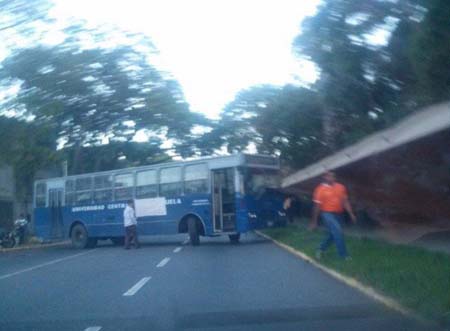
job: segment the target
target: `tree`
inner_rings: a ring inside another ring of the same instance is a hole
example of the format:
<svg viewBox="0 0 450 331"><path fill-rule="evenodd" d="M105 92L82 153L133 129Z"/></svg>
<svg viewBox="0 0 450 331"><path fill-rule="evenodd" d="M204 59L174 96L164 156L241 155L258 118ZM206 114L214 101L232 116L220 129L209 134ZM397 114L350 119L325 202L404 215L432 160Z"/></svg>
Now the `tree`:
<svg viewBox="0 0 450 331"><path fill-rule="evenodd" d="M159 144L131 142L110 142L109 144L89 146L85 147L80 150L81 156L79 157L85 161L77 168L74 167L74 158L76 154L74 152L74 147L69 147L58 151L58 159L68 161L68 171L70 175L118 169L153 164L163 162L169 162L172 158L159 148Z"/></svg>
<svg viewBox="0 0 450 331"><path fill-rule="evenodd" d="M6 81L18 81L22 82L19 94L6 105L5 109L13 109L22 118L34 117L35 124L51 126L57 133L59 141L67 147L75 146L74 152L79 155L73 159L77 164L82 163L80 147L100 144L107 139L114 141L131 141L137 131L144 130L154 137L162 135L178 144L182 143L184 138L189 135L192 127L197 124L204 124L208 121L203 116L190 112L179 85L176 81L165 77L149 64L145 54L140 54L130 47L121 47L111 50L94 49L90 50L81 50L65 44L54 48L41 47L20 51L4 61L1 76Z"/></svg>
<svg viewBox="0 0 450 331"><path fill-rule="evenodd" d="M13 118L7 118L0 115L0 149L2 152L0 155L0 164L7 164L14 167L16 187L16 199L25 205L31 201L32 191L32 184L35 178L35 175L38 170L52 166L60 162L56 150L56 135L50 128L36 125L32 123L18 120Z"/></svg>
<svg viewBox="0 0 450 331"><path fill-rule="evenodd" d="M327 147L332 152L370 132L376 129L376 123L368 114L379 107L372 94L373 87L378 78L376 64L379 59L378 49L367 42L367 35L373 33L383 24L387 24L386 20L394 4L386 2L376 2L339 0L323 2L316 16L305 19L302 25L302 34L298 36L294 42L294 49L299 56L305 56L310 58L320 67L320 79L316 86L322 106L322 134ZM395 19L389 19L390 25L394 25ZM385 83L382 88L387 88Z"/></svg>
<svg viewBox="0 0 450 331"><path fill-rule="evenodd" d="M100 143L105 136L111 136L120 140L130 140L138 129L157 131L165 125L171 134L174 127L177 134L172 135L180 137L190 129L189 112L188 106L183 100L181 90L176 82L163 79L160 73L148 64L144 55L138 54L128 47L122 47L112 50L103 50L97 49L80 51L64 46L52 48L43 48L27 49L3 61L2 79L23 81L19 96L8 107L27 110L20 117L34 116L37 124L51 123L58 130L59 138L67 140L67 146Z"/></svg>
<svg viewBox="0 0 450 331"><path fill-rule="evenodd" d="M416 97L416 104L421 105L445 101L449 99L450 95L450 73L446 68L450 68L450 27L448 23L448 18L450 15L450 2L443 0L433 0L426 3L426 14L423 20L411 34L410 39L412 44L408 49L411 66L417 78L415 82L415 87L412 92Z"/></svg>
<svg viewBox="0 0 450 331"><path fill-rule="evenodd" d="M222 114L222 120L214 131L209 134L211 140L226 146L231 150L243 150L250 144L256 146L259 152L277 153L296 166L303 166L350 144L375 131L389 126L400 118L421 106L448 98L450 77L448 71L443 70L450 62L449 41L450 32L446 19L450 13L448 4L438 0L427 2L425 7L414 2L336 0L322 2L316 15L305 20L302 25L302 33L293 42L294 53L315 62L321 73L317 83L307 88L288 86L277 88L268 86L251 88L238 94L233 102L226 106Z"/></svg>
<svg viewBox="0 0 450 331"><path fill-rule="evenodd" d="M254 87L240 92L233 101L226 106L222 114L222 119L212 132L208 133L204 137L209 143L217 149L221 146L226 146L229 152L244 151L250 146L255 147L259 153L279 154L282 159L290 164L304 165L324 155L325 146L319 135L321 123L321 107L316 92L308 89L289 85L282 87L266 86Z"/></svg>

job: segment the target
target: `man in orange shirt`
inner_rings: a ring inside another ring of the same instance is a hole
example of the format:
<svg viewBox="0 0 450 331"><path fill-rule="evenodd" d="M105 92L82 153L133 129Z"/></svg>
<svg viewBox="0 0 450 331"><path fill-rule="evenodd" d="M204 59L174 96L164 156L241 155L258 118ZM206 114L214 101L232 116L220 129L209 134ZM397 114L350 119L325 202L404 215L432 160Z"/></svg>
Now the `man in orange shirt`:
<svg viewBox="0 0 450 331"><path fill-rule="evenodd" d="M323 177L323 182L315 190L313 195L314 207L310 228L312 230L316 228L318 224L318 218L320 214L324 226L328 229L328 234L324 239L316 253L316 258L320 259L323 253L332 243L334 241L340 256L345 259L349 259L340 223L341 222L344 210L347 211L354 223L357 221L348 199L347 191L344 185L336 182L335 175L332 171L327 171Z"/></svg>

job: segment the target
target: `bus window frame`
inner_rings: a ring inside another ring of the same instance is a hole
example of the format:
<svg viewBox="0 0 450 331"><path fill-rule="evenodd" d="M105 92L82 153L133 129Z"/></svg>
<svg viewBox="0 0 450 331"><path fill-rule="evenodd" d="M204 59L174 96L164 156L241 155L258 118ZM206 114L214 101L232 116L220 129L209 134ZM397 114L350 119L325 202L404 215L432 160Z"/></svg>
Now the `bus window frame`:
<svg viewBox="0 0 450 331"><path fill-rule="evenodd" d="M267 185L262 185L258 187L258 190L255 190L253 186L251 191L250 189L250 184L254 185L252 184L250 180L251 176L253 176L258 175L252 172L255 171L259 171L263 173L271 172L278 177L278 180L281 181L281 174L279 169L268 169L264 167L257 167L253 166L249 167L245 166L247 167L242 167L238 170L242 175L243 183L243 187L242 187L244 194L253 195L257 194L256 195L260 194L261 190L260 188L264 186L265 187L267 187Z"/></svg>
<svg viewBox="0 0 450 331"><path fill-rule="evenodd" d="M74 190L75 196L74 203L71 205L75 205L92 204L93 202L93 189L94 183L93 178L94 176L90 174L91 175L85 175L78 177L74 178L75 184L75 192ZM78 181L79 180L86 179L87 178L91 179L90 180L90 189L78 190L77 180ZM90 194L90 199L82 202L79 201L78 198L79 193L87 193L89 192Z"/></svg>
<svg viewBox="0 0 450 331"><path fill-rule="evenodd" d="M159 168L158 188L159 196L162 197L169 197L183 196L184 194L184 187L183 183L184 171L184 166L182 165L178 165L174 166L170 166ZM172 168L176 168L180 169L180 176L179 174L180 179L177 181L161 183L161 179L162 177L161 172L162 174L163 170L170 169L174 169ZM179 184L179 186L177 194L169 194L171 195L163 194L162 191L161 186L164 185L169 185L172 184Z"/></svg>
<svg viewBox="0 0 450 331"><path fill-rule="evenodd" d="M203 162L199 163L187 164L183 167L182 179L183 189L182 187L183 193L183 195L194 194L210 194L211 192L211 184L210 175L211 169L209 168L207 163ZM205 170L206 176L205 178L204 178L186 181L186 169L189 167L198 166L201 165L205 167L206 171ZM195 181L205 181L206 185L206 190L199 192L191 192L187 193L186 190L186 183L190 183Z"/></svg>
<svg viewBox="0 0 450 331"><path fill-rule="evenodd" d="M48 188L47 182L38 182L35 187L34 204L35 208L43 208L48 207L48 196L47 192ZM44 193L42 194L38 194L38 187L39 185L43 185L44 187ZM37 203L38 197L44 198L44 204L42 205L38 205Z"/></svg>
<svg viewBox="0 0 450 331"><path fill-rule="evenodd" d="M160 172L161 168L152 168L148 169L145 169L136 171L135 174L135 197L136 199L155 198L160 196L159 183L160 185ZM150 172L153 171L156 173L156 180L155 184L145 185L138 185L138 173ZM149 197L147 196L138 196L137 192L139 187L147 186L151 186L149 185L155 185L156 187L156 196Z"/></svg>
<svg viewBox="0 0 450 331"><path fill-rule="evenodd" d="M76 190L75 183L75 179L77 178L69 178L64 180L64 199L65 205L66 205L70 206L75 205ZM67 186L67 182L70 181L74 184L73 185L71 190L68 190ZM68 199L67 198L68 193L70 195L72 195L72 200Z"/></svg>
<svg viewBox="0 0 450 331"><path fill-rule="evenodd" d="M92 201L97 204L108 203L109 201L113 201L114 189L114 175L112 174L99 174L93 176L93 188ZM109 177L110 186L106 187L102 186L101 188L97 188L96 183L96 179L100 177ZM110 191L110 199L106 199L98 200L96 198L96 193L99 192L107 192L105 191Z"/></svg>
<svg viewBox="0 0 450 331"><path fill-rule="evenodd" d="M112 201L121 201L133 199L135 198L136 179L135 175L136 171L127 171L125 172L120 172L114 173L112 174L113 178L113 192ZM122 176L124 175L131 175L132 180L132 184L131 186L123 187L116 187L116 177L118 176ZM131 196L128 197L124 199L123 198L119 199L117 199L116 192L116 190L121 188L123 189L126 188L131 188Z"/></svg>

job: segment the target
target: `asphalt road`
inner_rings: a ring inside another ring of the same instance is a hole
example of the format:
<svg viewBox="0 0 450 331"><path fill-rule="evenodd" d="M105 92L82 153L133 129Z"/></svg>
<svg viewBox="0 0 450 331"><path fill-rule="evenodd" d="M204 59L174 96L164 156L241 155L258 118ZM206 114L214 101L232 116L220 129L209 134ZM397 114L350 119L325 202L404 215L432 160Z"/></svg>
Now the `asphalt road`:
<svg viewBox="0 0 450 331"><path fill-rule="evenodd" d="M184 243L186 236L140 238L143 244L141 249L128 251L105 242L94 250L75 250L68 246L0 253L0 330L86 330L90 331L125 330L374 330L425 330L416 322L388 309L327 275L255 234L246 234L238 245L231 245L226 238L202 238L202 246L194 247Z"/></svg>

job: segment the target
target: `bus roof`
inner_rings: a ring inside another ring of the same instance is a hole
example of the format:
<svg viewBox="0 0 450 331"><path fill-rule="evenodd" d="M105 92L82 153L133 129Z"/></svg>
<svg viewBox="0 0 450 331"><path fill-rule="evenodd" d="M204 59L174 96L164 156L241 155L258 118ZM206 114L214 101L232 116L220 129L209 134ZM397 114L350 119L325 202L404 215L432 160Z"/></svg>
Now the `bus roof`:
<svg viewBox="0 0 450 331"><path fill-rule="evenodd" d="M67 176L65 177L56 177L36 180L35 183L44 182L53 180L98 175L104 175L146 170L185 165L201 163L207 163L210 169L217 169L230 167L243 166L271 169L279 169L280 165L279 158L274 156L257 154L236 153L231 155L222 156L204 157L192 160L184 161L174 161L142 166L124 168L112 170L87 173Z"/></svg>

